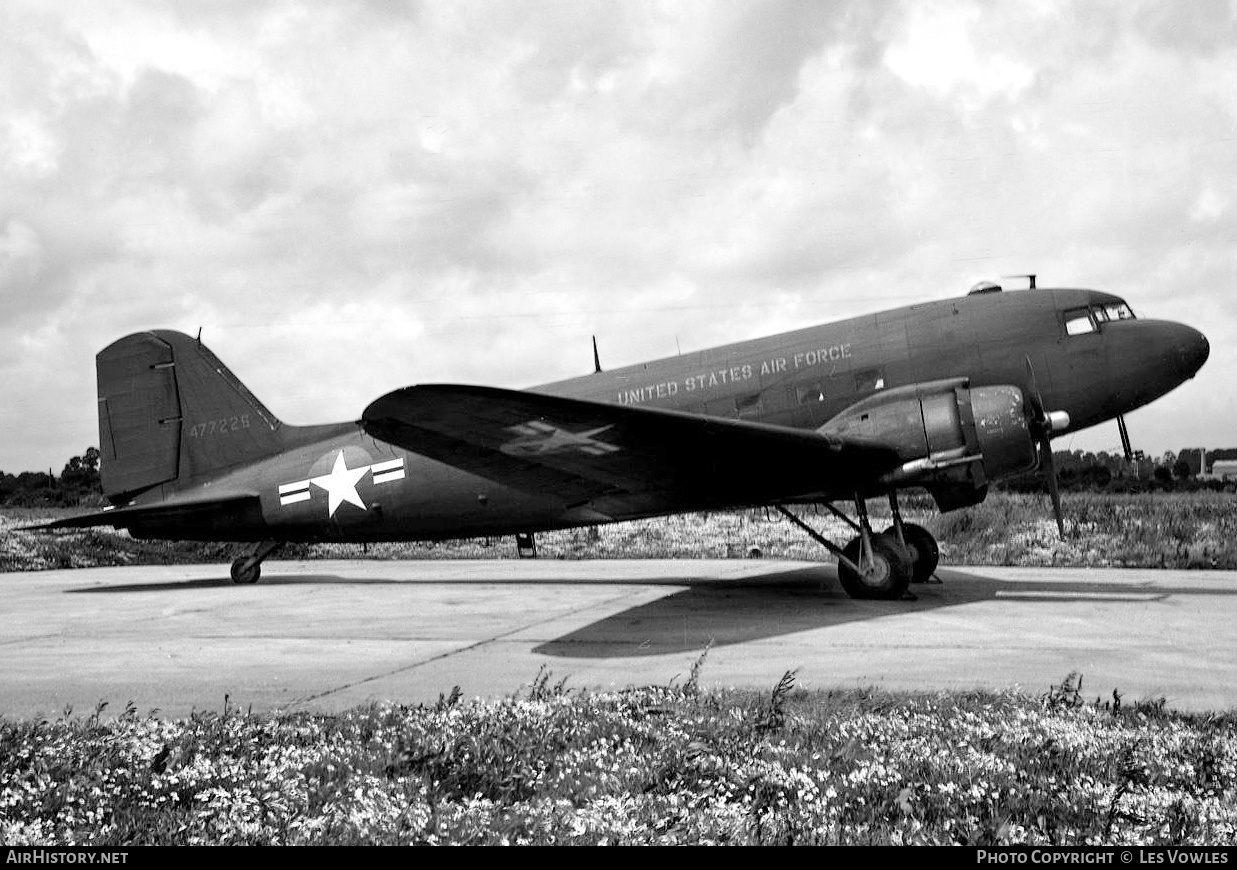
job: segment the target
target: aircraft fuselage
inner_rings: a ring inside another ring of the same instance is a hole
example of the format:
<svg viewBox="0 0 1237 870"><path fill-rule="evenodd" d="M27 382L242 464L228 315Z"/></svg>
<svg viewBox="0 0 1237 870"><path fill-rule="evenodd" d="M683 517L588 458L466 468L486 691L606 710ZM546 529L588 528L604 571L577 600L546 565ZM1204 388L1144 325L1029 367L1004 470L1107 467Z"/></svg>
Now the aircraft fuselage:
<svg viewBox="0 0 1237 870"><path fill-rule="evenodd" d="M1039 290L983 293L910 306L611 370L531 388L532 392L627 406L644 406L814 431L861 399L902 386L952 378L968 378L972 387L1007 384L1028 390L1028 359L1046 409L1067 411L1070 425L1055 434L1083 429L1141 407L1191 377L1208 355L1205 337L1177 323L1132 319L1119 297L1088 289ZM261 503L213 515L193 527L131 524L135 535L213 540L415 540L510 534L666 513L666 500L626 503L620 514L597 512L590 504L573 504L553 494L512 488L376 439L354 422L310 427L284 427L285 451L257 462L199 473L182 462L179 479L139 494L138 504L193 492L258 492ZM260 421L184 419L180 439L231 439ZM684 511L717 506L698 499L675 507ZM825 498L849 498L854 490L816 493Z"/></svg>
<svg viewBox="0 0 1237 870"><path fill-rule="evenodd" d="M1122 304L1118 296L1091 290L1045 290L987 293L915 305L682 355L533 388L537 391L623 404L638 404L803 428L817 428L860 399L887 388L963 376L974 386L1004 384L1026 387L1028 357L1033 364L1046 407L1068 411L1072 423L1057 435L1080 430L1133 410L1163 395L1192 375L1206 355L1206 341L1196 331L1176 323L1133 319L1102 323L1095 331L1067 334L1063 315L1099 306Z"/></svg>

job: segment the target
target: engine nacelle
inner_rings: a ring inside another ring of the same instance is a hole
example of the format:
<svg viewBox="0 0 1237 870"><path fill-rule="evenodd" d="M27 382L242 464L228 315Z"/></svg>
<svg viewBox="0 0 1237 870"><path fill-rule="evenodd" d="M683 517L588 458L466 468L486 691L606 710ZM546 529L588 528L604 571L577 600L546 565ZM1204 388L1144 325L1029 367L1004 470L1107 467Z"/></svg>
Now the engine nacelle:
<svg viewBox="0 0 1237 870"><path fill-rule="evenodd" d="M983 500L987 480L1033 471L1039 460L1022 391L1013 384L970 388L967 378L928 382L882 391L849 407L820 428L821 434L882 444L895 450L903 464L883 476L880 483L886 487L925 486L935 494L953 491L947 498L952 507ZM958 497L965 492L975 493L975 498Z"/></svg>

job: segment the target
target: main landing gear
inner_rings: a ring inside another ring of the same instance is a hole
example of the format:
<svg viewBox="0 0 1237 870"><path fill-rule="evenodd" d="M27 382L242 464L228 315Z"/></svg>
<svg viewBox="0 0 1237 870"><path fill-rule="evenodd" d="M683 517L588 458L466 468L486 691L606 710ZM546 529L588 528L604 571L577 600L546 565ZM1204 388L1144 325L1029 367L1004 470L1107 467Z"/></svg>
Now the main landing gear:
<svg viewBox="0 0 1237 870"><path fill-rule="evenodd" d="M260 576L262 561L282 546L284 542L272 541L265 541L255 545L250 553L234 560L231 566L231 579L234 584L256 584Z"/></svg>
<svg viewBox="0 0 1237 870"><path fill-rule="evenodd" d="M828 510L854 528L857 534L843 549L822 536L781 504L776 506L778 511L838 557L838 576L844 589L852 598L891 600L916 597L907 591L910 583L926 583L932 577L939 562L939 548L931 533L919 525L903 522L898 504L896 492L890 491L889 498L893 523L884 533L878 535L872 531L864 499L856 494L855 503L858 522L853 521L831 504L824 504Z"/></svg>

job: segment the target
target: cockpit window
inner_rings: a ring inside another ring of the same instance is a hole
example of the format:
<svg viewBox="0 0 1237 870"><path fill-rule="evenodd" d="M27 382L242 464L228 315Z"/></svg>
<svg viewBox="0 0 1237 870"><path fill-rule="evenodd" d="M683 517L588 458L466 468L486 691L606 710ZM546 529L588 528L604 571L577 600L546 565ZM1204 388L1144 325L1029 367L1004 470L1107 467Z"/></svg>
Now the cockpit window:
<svg viewBox="0 0 1237 870"><path fill-rule="evenodd" d="M1127 304L1123 302L1107 304L1103 306L1098 306L1094 309L1097 319L1101 322L1135 319L1135 316Z"/></svg>
<svg viewBox="0 0 1237 870"><path fill-rule="evenodd" d="M1073 336L1097 331L1097 324L1092 318L1091 310L1085 308L1064 312L1064 321L1067 334Z"/></svg>
<svg viewBox="0 0 1237 870"><path fill-rule="evenodd" d="M1125 301L1119 301L1103 304L1094 304L1086 308L1080 308L1064 311L1062 317L1067 334L1071 336L1097 332L1103 328L1105 323L1136 319L1134 314Z"/></svg>

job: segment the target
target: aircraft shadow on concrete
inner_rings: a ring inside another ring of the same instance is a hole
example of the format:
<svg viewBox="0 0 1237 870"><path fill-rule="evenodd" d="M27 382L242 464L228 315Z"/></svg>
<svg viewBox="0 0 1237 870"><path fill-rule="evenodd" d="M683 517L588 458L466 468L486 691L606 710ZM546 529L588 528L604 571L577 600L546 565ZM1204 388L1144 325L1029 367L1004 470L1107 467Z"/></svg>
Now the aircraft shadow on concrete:
<svg viewBox="0 0 1237 870"><path fill-rule="evenodd" d="M861 601L848 598L838 584L834 566L820 566L735 581L706 580L694 582L686 589L610 616L534 648L534 652L556 657L605 658L661 655L697 651L708 645L726 646L871 620L1001 599L1002 604L1012 607L1046 601L1058 603L1070 601L1139 605L1177 595L1237 595L1233 588L1202 586L1166 589L1147 582L1122 583L1006 581L983 575L982 570L939 570L942 581L912 586L914 601Z"/></svg>
<svg viewBox="0 0 1237 870"><path fill-rule="evenodd" d="M169 592L216 588L222 589L253 588L234 585L228 577L221 576L217 578L203 578L152 583L129 583L117 585L100 585L68 589L64 590L65 594L95 594ZM275 576L261 580L262 586L299 585L400 585L403 581L374 578L347 578L324 574L318 575Z"/></svg>
<svg viewBox="0 0 1237 870"><path fill-rule="evenodd" d="M836 585L836 572L832 565L825 563L743 578L732 578L668 575L591 576L583 564L578 577L510 575L403 579L323 574L264 574L258 584L251 586L234 584L228 576L154 582L127 583L111 585L100 584L63 590L65 594L131 593L186 591L204 589L259 589L269 587L304 585L402 586L412 590L422 588L484 586L601 586L750 587L754 589L772 589L782 586L807 586L819 590L824 585ZM799 574L810 576L810 580L784 580Z"/></svg>
<svg viewBox="0 0 1237 870"><path fill-rule="evenodd" d="M767 588L778 584L776 579L729 580L725 578L668 576L594 577L583 573L578 577L490 576L480 577L445 577L441 579L414 579L351 577L327 574L265 574L257 585L251 586L235 584L226 576L155 582L129 583L110 585L101 584L64 590L65 594L140 593L186 591L204 589L257 589L269 587L304 585L402 586L412 590L418 588L521 585L536 586L557 585L580 586L708 586L739 583L757 588ZM836 582L836 574L830 566L822 566L827 575L827 582ZM786 573L817 572L817 567L806 567ZM761 578L772 578L778 576L770 574ZM813 581L819 587L820 577Z"/></svg>
<svg viewBox="0 0 1237 870"><path fill-rule="evenodd" d="M70 594L174 592L207 589L260 592L263 587L326 585L405 587L411 595L422 589L507 586L673 586L677 590L653 601L631 607L534 647L534 652L549 656L586 659L664 655L699 650L708 644L726 646L849 624L995 600L1010 608L1046 601L1106 602L1137 605L1175 595L1235 595L1237 590L1225 585L1162 588L1153 582L1122 583L1016 580L1002 580L984 575L983 569L940 569L944 582L911 586L915 601L861 601L848 598L839 585L834 564L820 563L794 566L739 578L663 576L591 577L585 563L577 577L494 576L413 580L341 576L329 574L270 574L255 587L235 586L227 577L83 587L65 590Z"/></svg>

